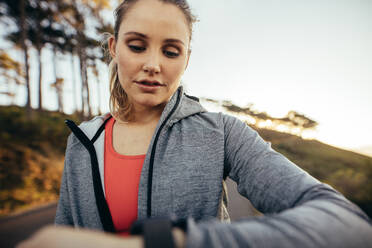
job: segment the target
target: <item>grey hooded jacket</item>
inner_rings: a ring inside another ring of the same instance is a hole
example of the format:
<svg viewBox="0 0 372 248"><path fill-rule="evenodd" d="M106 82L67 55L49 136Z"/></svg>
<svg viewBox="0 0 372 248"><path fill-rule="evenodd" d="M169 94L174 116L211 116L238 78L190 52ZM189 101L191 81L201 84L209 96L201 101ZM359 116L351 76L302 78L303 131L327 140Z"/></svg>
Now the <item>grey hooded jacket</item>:
<svg viewBox="0 0 372 248"><path fill-rule="evenodd" d="M187 247L372 247L372 228L370 219L357 207L328 185L319 182L273 149L257 133L244 123L233 117L219 113L206 112L196 99L185 95L181 86L165 107L150 144L141 172L138 197L138 220L154 217L172 216L178 218L187 218ZM81 124L79 128L72 123L68 123L73 132L69 137L66 151L65 162L55 223L64 225L109 231L114 231L111 216L106 203L104 193L103 159L104 153L104 123L107 116L102 116ZM217 221L216 217L221 215L224 176L228 176L237 183L239 193L249 199L252 203L264 216L247 218L231 223Z"/></svg>

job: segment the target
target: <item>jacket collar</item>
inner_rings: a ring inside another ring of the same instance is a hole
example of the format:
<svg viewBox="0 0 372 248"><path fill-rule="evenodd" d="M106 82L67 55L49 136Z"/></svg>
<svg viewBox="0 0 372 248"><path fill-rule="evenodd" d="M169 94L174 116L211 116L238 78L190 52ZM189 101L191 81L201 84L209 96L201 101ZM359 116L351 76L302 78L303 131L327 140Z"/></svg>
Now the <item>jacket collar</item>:
<svg viewBox="0 0 372 248"><path fill-rule="evenodd" d="M161 116L159 123L162 123L176 104L178 98L180 98L180 102L177 107L175 111L170 118L167 124L170 126L179 121L180 120L192 115L203 112L207 112L206 111L200 104L198 98L189 96L184 93L183 86L180 86L177 90L173 95L170 100L165 107Z"/></svg>
<svg viewBox="0 0 372 248"><path fill-rule="evenodd" d="M160 118L158 125L164 122L166 118L177 103L177 99L180 98L179 103L171 117L169 119L166 125L170 126L179 121L189 116L199 113L206 112L206 110L201 106L196 97L191 97L185 94L182 86L180 86L173 95L169 101L166 105ZM95 117L91 121L84 122L79 125L80 129L84 132L89 139L92 139L101 125L103 124L105 120L109 118L112 115L109 113L103 115Z"/></svg>

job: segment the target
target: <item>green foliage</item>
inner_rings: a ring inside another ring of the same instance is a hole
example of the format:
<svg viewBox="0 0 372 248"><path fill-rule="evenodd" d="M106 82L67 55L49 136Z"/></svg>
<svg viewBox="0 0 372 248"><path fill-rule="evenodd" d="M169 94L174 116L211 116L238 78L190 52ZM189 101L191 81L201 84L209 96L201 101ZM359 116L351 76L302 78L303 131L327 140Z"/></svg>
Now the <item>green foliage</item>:
<svg viewBox="0 0 372 248"><path fill-rule="evenodd" d="M0 215L7 214L23 207L33 205L35 205L58 200L59 186L63 168L63 162L65 146L69 131L63 122L67 118L77 121L77 116L69 116L55 112L33 112L33 120L27 121L24 108L13 106L6 107L0 106L0 126L1 130L0 137Z"/></svg>
<svg viewBox="0 0 372 248"><path fill-rule="evenodd" d="M4 78L6 83L13 82L20 84L24 81L26 85L28 114L31 110L30 77L29 70L34 66L34 62L37 61L38 75L38 109L43 109L43 101L42 84L45 83L42 76L45 72L42 62L42 53L45 49L51 49L55 60L53 64L55 65L59 54L70 54L72 59L76 54L79 59L80 71L80 76L83 88L80 96L83 104L81 116L91 116L90 94L89 71L91 67L98 73L96 66L100 61L105 63L107 59L101 47L101 32L113 32L113 26L103 18L103 10L111 7L110 0L65 0L61 1L47 0L2 0L0 4L0 22L4 22L8 26L13 28L1 30L0 39L4 39L12 43L15 47L22 48L24 61L11 64L9 62L9 58L2 56L0 51L0 75ZM58 109L63 112L62 90L63 78L57 78L59 66L54 66L55 82L53 85L58 95ZM31 47L36 49L36 60L29 59L29 51ZM17 91L11 92L0 92L2 94L14 98ZM8 66L18 67L14 69L9 69ZM8 63L2 63L6 58ZM74 69L73 58L71 64ZM73 84L77 83L74 78Z"/></svg>
<svg viewBox="0 0 372 248"><path fill-rule="evenodd" d="M253 109L253 104L249 104L248 106L242 108L242 107L235 105L230 101L224 100L222 106L227 110L237 114L244 114L250 116L255 119L264 121L269 120L274 122L283 124L290 127L291 126L298 127L302 129L315 129L318 124L317 122L302 114L295 111L289 111L285 117L281 118L276 118L269 115L265 112L260 112ZM205 100L216 103L216 101L209 99Z"/></svg>
<svg viewBox="0 0 372 248"><path fill-rule="evenodd" d="M0 106L0 126L2 131L0 135L0 143L9 143L21 145L33 149L43 152L47 145L60 152L64 152L69 131L64 124L64 120L68 118L78 121L78 117L76 115L70 116L56 112L42 111L33 113L34 116L32 120L27 120L25 113L25 109L20 107L14 106L4 107Z"/></svg>

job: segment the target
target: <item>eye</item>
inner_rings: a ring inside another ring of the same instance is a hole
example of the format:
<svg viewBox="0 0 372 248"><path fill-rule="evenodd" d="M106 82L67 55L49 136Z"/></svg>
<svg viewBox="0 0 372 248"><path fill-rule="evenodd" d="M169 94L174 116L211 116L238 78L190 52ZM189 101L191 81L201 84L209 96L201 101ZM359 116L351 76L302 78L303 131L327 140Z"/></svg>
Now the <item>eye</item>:
<svg viewBox="0 0 372 248"><path fill-rule="evenodd" d="M130 39L126 42L128 47L132 52L139 53L140 53L146 50L146 44L143 40L137 39Z"/></svg>
<svg viewBox="0 0 372 248"><path fill-rule="evenodd" d="M146 50L146 47L142 46L134 45L128 45L128 47L129 47L131 51L138 53L142 52Z"/></svg>
<svg viewBox="0 0 372 248"><path fill-rule="evenodd" d="M168 47L164 49L163 52L166 57L171 58L175 58L179 56L180 54L180 53L178 49L174 47Z"/></svg>

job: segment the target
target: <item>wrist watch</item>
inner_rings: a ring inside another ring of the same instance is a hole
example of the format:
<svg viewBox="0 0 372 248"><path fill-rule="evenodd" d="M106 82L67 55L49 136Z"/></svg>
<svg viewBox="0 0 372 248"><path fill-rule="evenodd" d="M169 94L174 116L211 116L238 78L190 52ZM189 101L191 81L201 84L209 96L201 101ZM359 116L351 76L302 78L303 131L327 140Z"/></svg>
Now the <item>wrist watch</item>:
<svg viewBox="0 0 372 248"><path fill-rule="evenodd" d="M142 234L144 238L145 248L176 248L172 233L172 228L177 227L185 231L186 231L186 223L187 223L186 219L174 220L167 218L162 218L157 217L149 219L140 220L133 223L130 230L130 234L135 235Z"/></svg>

